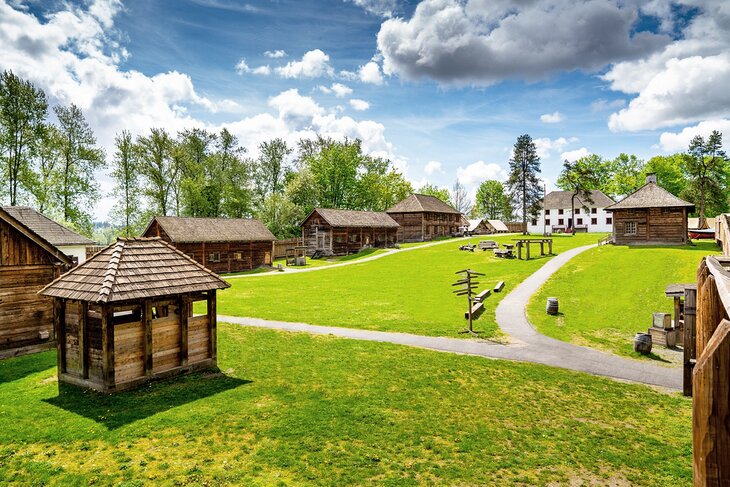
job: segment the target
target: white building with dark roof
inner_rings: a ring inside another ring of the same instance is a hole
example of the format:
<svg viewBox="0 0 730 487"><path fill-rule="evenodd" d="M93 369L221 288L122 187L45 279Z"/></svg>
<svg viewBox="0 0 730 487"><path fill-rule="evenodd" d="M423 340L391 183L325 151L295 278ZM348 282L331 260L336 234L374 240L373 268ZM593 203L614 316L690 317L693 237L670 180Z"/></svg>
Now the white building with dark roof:
<svg viewBox="0 0 730 487"><path fill-rule="evenodd" d="M580 232L611 233L613 229L613 221L611 213L604 210L616 202L599 190L592 190L592 202L584 201L577 195L572 206L571 201L573 193L569 191L554 191L547 194L544 198L542 207L537 218L528 221L528 232L540 234L545 233L555 233L564 232L570 229ZM574 211L570 209L574 205Z"/></svg>

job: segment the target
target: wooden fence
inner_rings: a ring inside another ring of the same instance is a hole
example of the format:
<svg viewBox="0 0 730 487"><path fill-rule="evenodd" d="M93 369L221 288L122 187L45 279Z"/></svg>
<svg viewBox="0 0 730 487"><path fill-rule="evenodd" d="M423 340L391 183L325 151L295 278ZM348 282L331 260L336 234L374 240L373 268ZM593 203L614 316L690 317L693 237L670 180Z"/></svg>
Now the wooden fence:
<svg viewBox="0 0 730 487"><path fill-rule="evenodd" d="M512 233L522 233L526 232L526 226L523 222L519 221L515 221L511 222L504 222L507 227L509 232Z"/></svg>
<svg viewBox="0 0 730 487"><path fill-rule="evenodd" d="M280 259L286 257L286 250L298 246L304 246L304 239L300 237L287 239L278 240L273 243L273 259Z"/></svg>
<svg viewBox="0 0 730 487"><path fill-rule="evenodd" d="M716 243L721 246L723 250L723 254L727 256L730 255L730 225L728 221L730 214L721 214L716 217L714 226Z"/></svg>
<svg viewBox="0 0 730 487"><path fill-rule="evenodd" d="M701 262L697 275L697 301L695 353L697 360L694 366L692 387L693 403L693 473L695 486L730 486L730 270L730 258L709 256Z"/></svg>
<svg viewBox="0 0 730 487"><path fill-rule="evenodd" d="M86 249L86 258L87 260L97 253L107 247L105 246L87 246Z"/></svg>

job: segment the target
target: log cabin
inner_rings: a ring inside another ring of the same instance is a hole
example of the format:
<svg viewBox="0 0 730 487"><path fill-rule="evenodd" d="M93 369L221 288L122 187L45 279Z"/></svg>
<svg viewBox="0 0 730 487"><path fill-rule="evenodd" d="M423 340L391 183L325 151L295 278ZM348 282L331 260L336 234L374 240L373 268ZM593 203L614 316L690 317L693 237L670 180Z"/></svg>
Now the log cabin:
<svg viewBox="0 0 730 487"><path fill-rule="evenodd" d="M71 266L71 259L44 239L16 219L4 209L0 209L0 359L45 350L53 347L55 338L53 326L53 303L51 299L38 295L37 292Z"/></svg>
<svg viewBox="0 0 730 487"><path fill-rule="evenodd" d="M159 237L209 269L219 274L247 271L266 265L271 265L273 248L274 236L260 220L252 219L203 218L186 217L158 216L152 220L143 234L144 237Z"/></svg>
<svg viewBox="0 0 730 487"><path fill-rule="evenodd" d="M73 265L78 265L86 260L86 248L95 245L94 241L52 220L44 215L29 207L19 206L7 206L2 208L17 220L58 249L71 258Z"/></svg>
<svg viewBox="0 0 730 487"><path fill-rule="evenodd" d="M618 202L604 209L612 215L613 243L620 245L679 245L688 243L688 214L694 210L694 205L675 196L657 184L656 174L648 174L644 185Z"/></svg>
<svg viewBox="0 0 730 487"><path fill-rule="evenodd" d="M52 298L54 302L54 324L57 341L58 378L60 382L108 393L133 388L150 381L217 366L216 291L231 286L215 274L159 238L121 238L82 264L55 280L40 291L41 295ZM193 306L198 301L205 303L205 311L198 313Z"/></svg>
<svg viewBox="0 0 730 487"><path fill-rule="evenodd" d="M319 251L327 255L345 255L358 252L367 247L377 247L382 248L394 246L397 241L398 224L386 213L382 212L360 211L316 208L301 222L302 236L309 256Z"/></svg>
<svg viewBox="0 0 730 487"><path fill-rule="evenodd" d="M448 204L433 196L418 194L412 194L386 211L399 225L397 236L398 242L406 242L425 241L440 237L453 235L457 233L462 222L463 215Z"/></svg>

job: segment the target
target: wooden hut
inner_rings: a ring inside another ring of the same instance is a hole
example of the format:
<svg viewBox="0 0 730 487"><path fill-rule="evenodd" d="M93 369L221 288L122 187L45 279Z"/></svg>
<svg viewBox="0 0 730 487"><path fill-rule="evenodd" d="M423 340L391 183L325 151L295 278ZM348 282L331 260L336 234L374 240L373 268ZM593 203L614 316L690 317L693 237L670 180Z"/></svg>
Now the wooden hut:
<svg viewBox="0 0 730 487"><path fill-rule="evenodd" d="M54 298L59 381L105 392L112 392L131 388L154 379L174 376L198 369L216 366L216 290L227 288L229 284L201 265L159 238L132 238L119 240L42 289L39 294ZM194 302L205 302L205 311L200 314L194 312Z"/></svg>
<svg viewBox="0 0 730 487"><path fill-rule="evenodd" d="M378 212L315 208L301 223L302 235L309 256L318 251L328 255L344 255L357 252L366 247L389 247L395 244L397 240L398 225L387 213Z"/></svg>
<svg viewBox="0 0 730 487"><path fill-rule="evenodd" d="M457 234L462 220L462 214L448 204L433 196L418 194L412 194L386 211L400 226L397 234L399 242L425 241L440 237Z"/></svg>
<svg viewBox="0 0 730 487"><path fill-rule="evenodd" d="M606 207L606 211L613 215L613 243L621 245L640 245L645 244L668 245L684 244L688 242L688 214L694 210L694 205L673 195L658 185L655 174L649 174L644 185L617 203Z"/></svg>
<svg viewBox="0 0 730 487"><path fill-rule="evenodd" d="M55 339L53 325L53 301L36 293L57 277L71 265L71 259L44 239L21 223L4 209L0 209L0 359L40 351L53 347Z"/></svg>
<svg viewBox="0 0 730 487"><path fill-rule="evenodd" d="M96 245L94 241L52 220L44 215L29 207L19 206L8 206L2 208L10 215L69 257L72 261L73 265L77 265L86 261L87 247Z"/></svg>
<svg viewBox="0 0 730 487"><path fill-rule="evenodd" d="M487 220L481 219L468 219L467 231L469 235L481 235L493 233L490 228L488 224Z"/></svg>
<svg viewBox="0 0 730 487"><path fill-rule="evenodd" d="M204 266L217 273L228 273L246 271L266 265L271 265L273 248L274 236L260 220L250 219L204 218L159 216L152 220L143 234L144 237L160 237Z"/></svg>
<svg viewBox="0 0 730 487"><path fill-rule="evenodd" d="M487 225L491 233L509 233L509 229L505 223L500 220L486 220Z"/></svg>

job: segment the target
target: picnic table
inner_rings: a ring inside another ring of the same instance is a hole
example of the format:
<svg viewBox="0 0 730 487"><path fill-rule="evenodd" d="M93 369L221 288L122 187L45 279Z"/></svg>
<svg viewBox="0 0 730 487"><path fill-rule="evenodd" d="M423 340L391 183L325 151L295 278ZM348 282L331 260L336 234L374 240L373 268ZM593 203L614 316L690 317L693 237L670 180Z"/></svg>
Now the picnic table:
<svg viewBox="0 0 730 487"><path fill-rule="evenodd" d="M516 242L515 244L517 251L517 258L522 260L522 252L523 246L526 250L526 260L530 260L530 249L531 245L540 245L540 255L542 256L546 255L545 252L545 245L548 244L548 251L549 255L553 255L553 247L552 249L553 239L551 238L534 238L532 239L512 239Z"/></svg>

